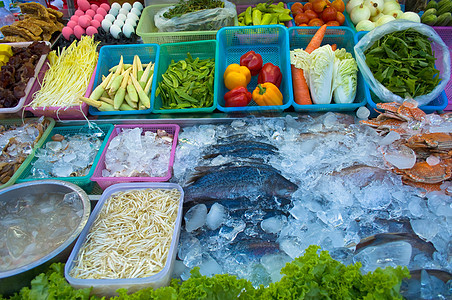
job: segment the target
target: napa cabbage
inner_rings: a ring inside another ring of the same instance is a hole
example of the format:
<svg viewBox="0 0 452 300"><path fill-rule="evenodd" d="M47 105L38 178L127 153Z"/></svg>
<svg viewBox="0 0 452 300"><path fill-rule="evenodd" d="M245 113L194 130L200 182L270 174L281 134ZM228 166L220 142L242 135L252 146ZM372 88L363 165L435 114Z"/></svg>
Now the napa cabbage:
<svg viewBox="0 0 452 300"><path fill-rule="evenodd" d="M338 49L334 52L335 56L334 62L333 81L333 99L335 103L352 103L355 99L357 87L357 73L358 69L357 64L355 60L350 53L346 52L346 51L343 47L342 49Z"/></svg>

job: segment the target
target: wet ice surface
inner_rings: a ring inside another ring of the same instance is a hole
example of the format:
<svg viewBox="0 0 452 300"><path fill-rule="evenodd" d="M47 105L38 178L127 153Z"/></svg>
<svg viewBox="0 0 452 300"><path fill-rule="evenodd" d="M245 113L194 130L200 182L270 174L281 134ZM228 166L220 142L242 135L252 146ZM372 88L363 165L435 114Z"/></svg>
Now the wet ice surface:
<svg viewBox="0 0 452 300"><path fill-rule="evenodd" d="M143 129L139 128L125 129L111 140L105 155L105 164L106 168L102 172L102 177L162 177L167 174L169 165L172 142L172 136L162 130L155 133L147 130L143 134Z"/></svg>
<svg viewBox="0 0 452 300"><path fill-rule="evenodd" d="M38 159L34 162L29 174L28 178L39 178L68 177L73 176L78 177L87 175L101 146L103 139L98 138L97 133L81 134L74 134L66 135L62 141L49 141L41 148L36 151L35 155Z"/></svg>
<svg viewBox="0 0 452 300"><path fill-rule="evenodd" d="M80 198L77 193L72 192L67 194L59 193L49 193L37 195L30 194L18 199L14 201L6 201L0 202L0 272L12 270L35 261L51 252L64 242L72 233L77 227L80 222L83 212L83 205Z"/></svg>
<svg viewBox="0 0 452 300"><path fill-rule="evenodd" d="M200 159L209 147L223 141L228 136L240 135L246 139L269 143L279 149L277 154L257 157L261 164L271 165L298 187L290 199L290 205L281 205L271 214L263 207L259 207L259 203L271 204L271 200L260 198L241 202L242 210L230 205L230 200L219 199L206 202L208 217L211 213L213 201L225 207L225 212L214 211L221 219L219 228L209 217L196 220L198 229L188 231L182 228L178 257L187 269L179 268L182 280L188 278L190 267L200 266L202 274L227 273L251 280L256 285L280 280L279 270L285 263L302 254L309 245L316 244L329 251L333 257L346 264L361 260L364 272L389 265L405 265L412 269L428 268L452 271L452 225L452 197L436 192L425 195L419 190L402 184L400 176L393 173L386 167L380 147L399 138L395 136L384 139L369 128L354 123L353 119L338 114L328 113L316 118L304 116L298 121L289 116L284 119L254 119L236 120L230 125L203 125L186 128L180 133L173 180L184 186L199 165L211 166L220 165L233 161L237 164L237 158L221 155L209 160ZM393 240L386 236L380 241L355 251L356 246L362 239L384 233L402 233L401 237ZM402 156L401 163L408 164L411 158L402 153L393 153ZM195 221L186 216L186 220L192 225ZM193 203L185 203L186 208L192 207ZM268 263L275 260L281 263Z"/></svg>

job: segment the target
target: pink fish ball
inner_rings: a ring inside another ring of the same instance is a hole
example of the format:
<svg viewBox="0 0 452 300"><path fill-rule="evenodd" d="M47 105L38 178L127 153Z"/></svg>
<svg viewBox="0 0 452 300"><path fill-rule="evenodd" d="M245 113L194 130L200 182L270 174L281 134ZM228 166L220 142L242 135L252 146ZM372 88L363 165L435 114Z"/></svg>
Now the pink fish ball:
<svg viewBox="0 0 452 300"><path fill-rule="evenodd" d="M79 22L78 21L79 16L78 15L75 15L71 16L70 20L75 22Z"/></svg>
<svg viewBox="0 0 452 300"><path fill-rule="evenodd" d="M104 18L105 17L99 14L96 14L93 18L93 20L95 20L99 21L100 24Z"/></svg>
<svg viewBox="0 0 452 300"><path fill-rule="evenodd" d="M62 34L65 39L68 40L69 40L71 35L74 33L72 28L70 27L64 27L62 30Z"/></svg>
<svg viewBox="0 0 452 300"><path fill-rule="evenodd" d="M100 8L102 8L106 11L108 12L110 9L110 5L106 3L102 3L100 6Z"/></svg>
<svg viewBox="0 0 452 300"><path fill-rule="evenodd" d="M78 26L78 22L76 22L71 20L67 23L67 27L69 27L73 29L77 24Z"/></svg>
<svg viewBox="0 0 452 300"><path fill-rule="evenodd" d="M96 14L96 12L94 10L90 9L88 9L85 13L85 15L87 15L91 16L92 19Z"/></svg>
<svg viewBox="0 0 452 300"><path fill-rule="evenodd" d="M85 31L80 25L76 25L74 28L74 35L75 35L77 39L81 39L81 37L84 33L85 35Z"/></svg>
<svg viewBox="0 0 452 300"><path fill-rule="evenodd" d="M97 28L100 27L100 23L101 24L98 20L94 19L93 19L90 24L91 24L90 28L91 27ZM88 32L88 29L87 30Z"/></svg>
<svg viewBox="0 0 452 300"><path fill-rule="evenodd" d="M93 27L94 26L89 26L86 30L86 34L90 36L94 35L94 34L98 33L97 28Z"/></svg>
<svg viewBox="0 0 452 300"><path fill-rule="evenodd" d="M100 7L96 4L91 4L91 7L90 8L94 11L98 11L96 10Z"/></svg>
<svg viewBox="0 0 452 300"><path fill-rule="evenodd" d="M91 8L91 7L90 3L86 0L77 0L77 4L80 10L81 9L82 11L86 11Z"/></svg>
<svg viewBox="0 0 452 300"><path fill-rule="evenodd" d="M104 9L105 8L100 7L99 7L96 12L104 17L109 13Z"/></svg>
<svg viewBox="0 0 452 300"><path fill-rule="evenodd" d="M79 16L79 17L84 15L84 11L80 10L82 9L77 9L74 14L74 15Z"/></svg>
<svg viewBox="0 0 452 300"><path fill-rule="evenodd" d="M88 28L86 27L90 26L91 20L86 16L82 16L79 18L78 25L79 25L83 28ZM75 26L74 29L75 31Z"/></svg>

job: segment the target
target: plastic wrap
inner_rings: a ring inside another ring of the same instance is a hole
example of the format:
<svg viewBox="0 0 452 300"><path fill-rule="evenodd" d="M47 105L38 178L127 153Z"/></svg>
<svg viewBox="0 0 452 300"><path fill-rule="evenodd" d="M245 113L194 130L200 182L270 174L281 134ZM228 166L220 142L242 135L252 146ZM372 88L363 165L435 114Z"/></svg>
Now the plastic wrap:
<svg viewBox="0 0 452 300"><path fill-rule="evenodd" d="M196 31L202 31L217 30L226 26L234 26L234 19L237 14L235 5L227 0L223 0L224 4L223 8L208 9L187 13L179 17L175 17L170 19L164 18L163 14L175 7L174 5L169 7L164 8L155 14L154 19L155 25L160 32Z"/></svg>
<svg viewBox="0 0 452 300"><path fill-rule="evenodd" d="M430 93L424 95L418 96L414 98L420 106L425 105L438 97L444 89L450 78L450 54L448 48L438 34L430 26L420 23L402 20L400 21L392 21L376 28L365 35L362 38L354 47L355 55L359 68L363 76L370 88L378 98L385 102L394 102L402 103L405 99L391 92L378 81L374 77L366 63L364 52L373 45L372 44L387 34L397 31L401 31L407 29L412 29L428 37L431 41L432 47L436 50L434 54L437 60L435 64L437 69L443 71L439 74L441 81Z"/></svg>

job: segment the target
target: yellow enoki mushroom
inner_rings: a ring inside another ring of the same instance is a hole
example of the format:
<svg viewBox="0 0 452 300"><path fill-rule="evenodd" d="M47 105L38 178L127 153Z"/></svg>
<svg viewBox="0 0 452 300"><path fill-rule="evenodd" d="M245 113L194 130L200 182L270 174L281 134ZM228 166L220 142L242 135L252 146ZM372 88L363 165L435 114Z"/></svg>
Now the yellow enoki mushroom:
<svg viewBox="0 0 452 300"><path fill-rule="evenodd" d="M88 86L94 69L97 63L98 57L96 49L99 42L95 42L93 38L88 36L83 36L79 42L75 41L67 48L63 50L47 71L44 76L41 88L38 92L36 92L30 106L34 108L41 107L62 107L79 106L81 102L78 97L84 95Z"/></svg>
<svg viewBox="0 0 452 300"><path fill-rule="evenodd" d="M84 279L104 279L137 278L149 277L158 273L164 268L169 252L175 225L181 193L176 189L169 190L161 189L139 189L115 193L105 202L78 254L74 268L70 271L72 277Z"/></svg>

